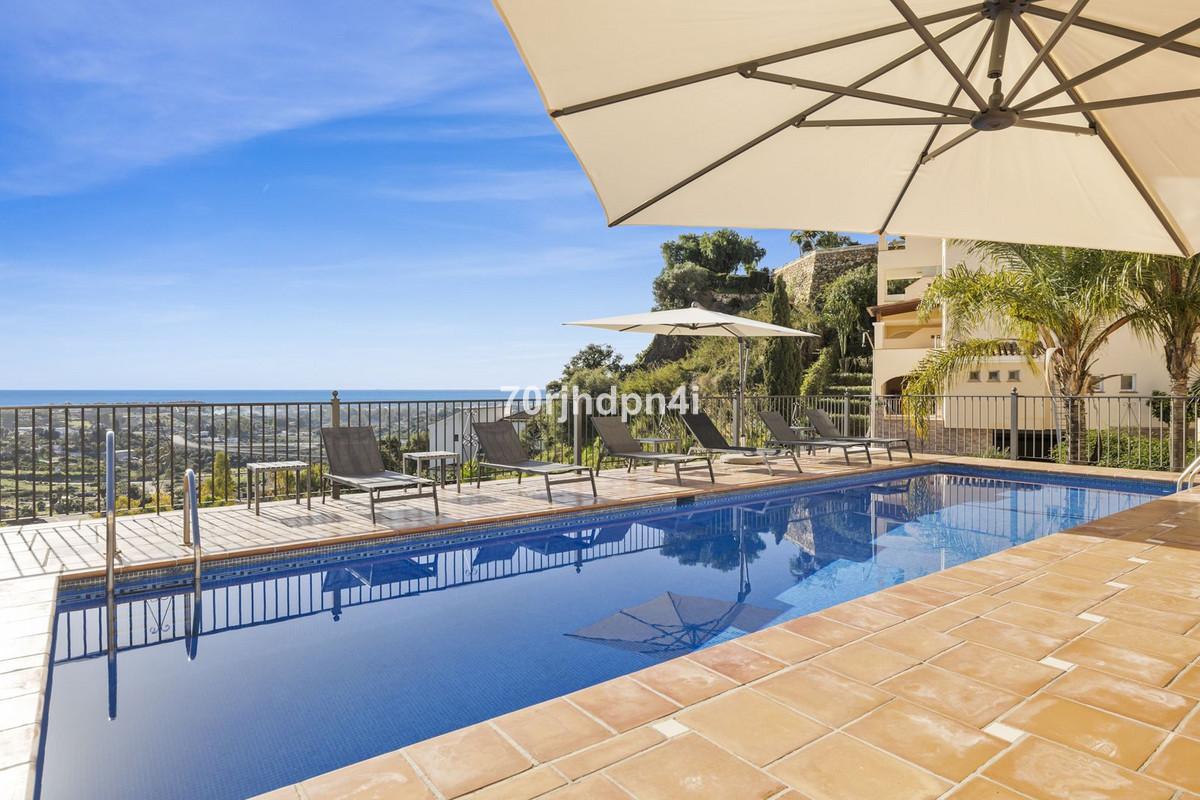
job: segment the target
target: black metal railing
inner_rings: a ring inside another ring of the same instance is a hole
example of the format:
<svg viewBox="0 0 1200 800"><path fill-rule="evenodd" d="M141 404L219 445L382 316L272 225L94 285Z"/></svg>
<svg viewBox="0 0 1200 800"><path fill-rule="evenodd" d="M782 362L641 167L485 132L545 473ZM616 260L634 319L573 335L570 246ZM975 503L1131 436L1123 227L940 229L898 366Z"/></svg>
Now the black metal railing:
<svg viewBox="0 0 1200 800"><path fill-rule="evenodd" d="M428 449L454 451L463 463L465 479L473 479L476 447L470 426L472 420L512 419L529 451L542 460L596 464L600 442L586 414L561 414L559 405L528 408L503 398L462 400L340 401L334 394L328 402L115 404L0 407L0 523L75 514L98 514L104 509L104 441L106 430L115 431L117 454L116 502L119 513L156 513L182 506L182 476L188 467L197 471L201 506L239 503L246 494L246 464L254 461L301 460L311 464L307 478L318 482L326 464L319 429L333 425L369 425L375 428L387 467L403 470L403 453ZM1107 466L1168 470L1170 397L1137 395L1095 395L1079 399L1015 394L949 395L932 398L932 413L917 427L899 397L852 395L746 397L742 438L751 445L769 438L755 410L768 407L801 425L807 407L824 409L842 435L903 437L925 453L1066 461ZM674 409L657 407L628 417L634 435L673 440L664 446L686 449L689 439ZM728 435L733 431L734 396L703 396L698 403ZM1187 461L1196 455L1196 419L1200 411L1200 397L1186 397ZM279 473L267 488L267 497L294 493L295 473ZM610 458L600 466L616 466Z"/></svg>

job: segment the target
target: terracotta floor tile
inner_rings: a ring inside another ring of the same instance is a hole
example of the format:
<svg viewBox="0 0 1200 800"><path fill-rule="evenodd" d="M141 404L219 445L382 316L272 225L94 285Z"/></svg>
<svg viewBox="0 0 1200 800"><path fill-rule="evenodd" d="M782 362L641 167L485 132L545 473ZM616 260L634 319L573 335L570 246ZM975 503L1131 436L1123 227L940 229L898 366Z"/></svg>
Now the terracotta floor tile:
<svg viewBox="0 0 1200 800"><path fill-rule="evenodd" d="M908 619L929 612L932 607L885 592L878 592L859 598L855 602L868 607Z"/></svg>
<svg viewBox="0 0 1200 800"><path fill-rule="evenodd" d="M904 621L902 617L872 608L853 601L828 608L821 612L824 617L868 631L878 631Z"/></svg>
<svg viewBox="0 0 1200 800"><path fill-rule="evenodd" d="M1164 687L1179 670L1178 665L1155 657L1086 637L1082 637L1069 643L1054 653L1053 657L1120 676Z"/></svg>
<svg viewBox="0 0 1200 800"><path fill-rule="evenodd" d="M1185 634L1200 622L1200 616L1164 611L1125 601L1119 595L1094 607L1090 612L1135 625L1147 627L1175 634Z"/></svg>
<svg viewBox="0 0 1200 800"><path fill-rule="evenodd" d="M741 798L752 800L768 798L785 788L781 783L699 736L690 734L671 739L661 746L631 758L610 768L607 774L616 782L630 791L640 800L671 800L688 797L705 798Z"/></svg>
<svg viewBox="0 0 1200 800"><path fill-rule="evenodd" d="M1025 583L998 593L997 597L1004 600L1026 604L1068 614L1078 614L1096 604L1097 600L1077 595L1064 593L1041 588Z"/></svg>
<svg viewBox="0 0 1200 800"><path fill-rule="evenodd" d="M1088 631L1087 637L1118 646L1130 648L1183 666L1188 664L1200 656L1200 641L1186 637L1116 620L1110 620Z"/></svg>
<svg viewBox="0 0 1200 800"><path fill-rule="evenodd" d="M982 615L996 608L1005 604L1005 601L988 594L977 594L972 596L962 599L950 605L949 608L967 611L978 615Z"/></svg>
<svg viewBox="0 0 1200 800"><path fill-rule="evenodd" d="M338 800L342 798L361 800L392 798L399 800L433 800L434 795L418 777L401 752L397 751L373 758L303 781L301 785L307 797L313 800Z"/></svg>
<svg viewBox="0 0 1200 800"><path fill-rule="evenodd" d="M1066 699L1050 695L1041 695L1026 702L1004 717L1003 724L1029 732L1072 748L1098 756L1132 770L1138 769L1165 738L1166 732Z"/></svg>
<svg viewBox="0 0 1200 800"><path fill-rule="evenodd" d="M963 641L955 636L939 632L919 625L914 622L909 622L886 630L872 636L867 640L871 643L909 656L919 660L925 660Z"/></svg>
<svg viewBox="0 0 1200 800"><path fill-rule="evenodd" d="M611 733L590 717L564 700L556 699L498 717L492 722L538 761L544 762L589 746L609 737Z"/></svg>
<svg viewBox="0 0 1200 800"><path fill-rule="evenodd" d="M677 720L739 756L761 766L776 760L829 732L828 728L753 690L740 689L709 702L683 711L676 715Z"/></svg>
<svg viewBox="0 0 1200 800"><path fill-rule="evenodd" d="M1192 792L1200 792L1200 740L1177 735L1172 737L1148 763L1144 769L1145 773Z"/></svg>
<svg viewBox="0 0 1200 800"><path fill-rule="evenodd" d="M987 618L1065 640L1078 636L1092 627L1094 623L1081 619L1074 615L1064 614L1018 603L1009 603L987 613Z"/></svg>
<svg viewBox="0 0 1200 800"><path fill-rule="evenodd" d="M780 626L776 626L739 638L739 644L789 664L799 663L828 650L828 646L788 631Z"/></svg>
<svg viewBox="0 0 1200 800"><path fill-rule="evenodd" d="M923 588L930 588L943 593L953 595L957 598L962 598L974 594L980 590L979 584L957 579L946 571L942 571L912 581L908 585L914 585Z"/></svg>
<svg viewBox="0 0 1200 800"><path fill-rule="evenodd" d="M1152 572L1141 568L1121 576L1121 582L1126 584L1182 596L1191 599L1200 599L1200 583L1190 579L1157 572Z"/></svg>
<svg viewBox="0 0 1200 800"><path fill-rule="evenodd" d="M740 683L746 683L783 668L785 663L739 645L735 642L728 642L723 644L703 649L690 654L688 658L701 664Z"/></svg>
<svg viewBox="0 0 1200 800"><path fill-rule="evenodd" d="M1077 578L1099 583L1103 583L1114 578L1126 570L1099 569L1082 564L1064 560L1045 566L1045 572L1051 574Z"/></svg>
<svg viewBox="0 0 1200 800"><path fill-rule="evenodd" d="M1132 587L1121 592L1118 598L1123 602L1135 603L1146 607L1169 612L1200 616L1200 601L1144 587Z"/></svg>
<svg viewBox="0 0 1200 800"><path fill-rule="evenodd" d="M1200 698L1200 663L1189 667L1180 673L1176 679L1170 684L1169 688L1174 691L1187 695L1194 698Z"/></svg>
<svg viewBox="0 0 1200 800"><path fill-rule="evenodd" d="M553 765L570 780L576 780L644 750L664 740L667 737L650 727L642 727L616 737L574 754L565 756Z"/></svg>
<svg viewBox="0 0 1200 800"><path fill-rule="evenodd" d="M933 658L931 663L990 685L1024 696L1029 696L1063 673L1059 670L1041 663L977 644L969 642Z"/></svg>
<svg viewBox="0 0 1200 800"><path fill-rule="evenodd" d="M813 663L865 683L873 685L917 664L918 660L909 656L865 642L855 642L815 659Z"/></svg>
<svg viewBox="0 0 1200 800"><path fill-rule="evenodd" d="M922 665L882 683L879 687L935 711L981 728L1022 700L1018 695L972 680L959 674L927 665Z"/></svg>
<svg viewBox="0 0 1200 800"><path fill-rule="evenodd" d="M929 586L925 586L915 581L910 581L891 588L885 591L895 596L927 605L931 607L941 607L953 602L970 593L962 594L952 594Z"/></svg>
<svg viewBox="0 0 1200 800"><path fill-rule="evenodd" d="M1046 690L1052 694L1068 698L1168 730L1173 729L1196 704L1195 700L1173 691L1080 667L1067 673Z"/></svg>
<svg viewBox="0 0 1200 800"><path fill-rule="evenodd" d="M912 619L911 623L940 632L944 632L979 616L973 613L950 606L944 606Z"/></svg>
<svg viewBox="0 0 1200 800"><path fill-rule="evenodd" d="M1193 714L1182 724L1175 729L1177 733L1197 739L1200 739L1200 714Z"/></svg>
<svg viewBox="0 0 1200 800"><path fill-rule="evenodd" d="M896 700L872 712L844 729L849 733L953 781L961 781L992 757L1008 746L1007 742L984 733L978 729L902 700Z"/></svg>
<svg viewBox="0 0 1200 800"><path fill-rule="evenodd" d="M958 787L953 793L948 796L946 800L1028 800L1028 798L996 783L983 778L973 778Z"/></svg>
<svg viewBox="0 0 1200 800"><path fill-rule="evenodd" d="M532 764L488 725L480 724L442 735L408 747L406 752L439 791L449 798L457 797L512 776L529 768Z"/></svg>
<svg viewBox="0 0 1200 800"><path fill-rule="evenodd" d="M1039 800L1170 800L1173 790L1158 782L1079 752L1035 737L1027 737L983 770L984 776Z"/></svg>
<svg viewBox="0 0 1200 800"><path fill-rule="evenodd" d="M514 777L492 785L466 796L463 800L531 800L564 785L566 780L550 767L541 766L520 774Z"/></svg>
<svg viewBox="0 0 1200 800"><path fill-rule="evenodd" d="M774 764L770 771L813 800L883 800L932 800L946 791L952 785L898 759L843 734L833 734Z"/></svg>
<svg viewBox="0 0 1200 800"><path fill-rule="evenodd" d="M937 574L975 585L979 589L988 588L1008 578L993 571L979 568L974 562L963 565L955 566L942 571Z"/></svg>
<svg viewBox="0 0 1200 800"><path fill-rule="evenodd" d="M634 673L631 677L679 704L684 706L696 703L738 686L739 684L688 659L676 658Z"/></svg>
<svg viewBox="0 0 1200 800"><path fill-rule="evenodd" d="M625 731L642 724L668 715L677 709L677 705L656 694L628 677L620 677L567 695L570 700L601 721L618 731Z"/></svg>
<svg viewBox="0 0 1200 800"><path fill-rule="evenodd" d="M886 702L890 697L887 693L821 668L810 665L803 665L796 668L768 678L755 685L755 689L779 700L809 716L831 726L839 726Z"/></svg>
<svg viewBox="0 0 1200 800"><path fill-rule="evenodd" d="M967 623L948 632L952 635L1026 658L1035 660L1045 657L1064 643L1065 639L1051 636L987 618L980 618Z"/></svg>
<svg viewBox="0 0 1200 800"><path fill-rule="evenodd" d="M554 791L544 796L544 800L630 800L630 795L620 788L606 777L599 775L593 775L579 782Z"/></svg>
<svg viewBox="0 0 1200 800"><path fill-rule="evenodd" d="M1027 573L1028 567L1018 565L991 557L984 557L967 563L956 569L968 569L986 574L996 578L997 582L1010 579Z"/></svg>
<svg viewBox="0 0 1200 800"><path fill-rule="evenodd" d="M782 628L829 646L835 646L845 644L867 635L867 631L825 618L819 615L808 615L781 624Z"/></svg>

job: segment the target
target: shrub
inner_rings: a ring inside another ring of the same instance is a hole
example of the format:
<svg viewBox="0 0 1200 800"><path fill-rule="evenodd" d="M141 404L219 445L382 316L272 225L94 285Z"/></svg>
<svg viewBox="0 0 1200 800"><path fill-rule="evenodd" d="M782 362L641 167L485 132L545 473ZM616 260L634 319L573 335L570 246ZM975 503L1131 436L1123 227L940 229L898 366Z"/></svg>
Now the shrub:
<svg viewBox="0 0 1200 800"><path fill-rule="evenodd" d="M1086 438L1083 455L1084 460L1097 466L1127 469L1159 470L1164 471L1170 469L1169 442L1165 437L1150 437L1110 431L1088 431ZM1067 463L1067 446L1064 441L1052 448L1051 455L1056 462ZM1186 461L1195 456L1195 444L1188 442Z"/></svg>

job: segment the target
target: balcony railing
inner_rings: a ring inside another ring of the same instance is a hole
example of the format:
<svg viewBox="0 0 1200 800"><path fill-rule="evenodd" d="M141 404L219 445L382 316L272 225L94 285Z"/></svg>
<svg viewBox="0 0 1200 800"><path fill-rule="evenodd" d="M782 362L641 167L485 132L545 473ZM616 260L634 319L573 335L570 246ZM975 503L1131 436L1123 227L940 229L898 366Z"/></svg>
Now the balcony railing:
<svg viewBox="0 0 1200 800"><path fill-rule="evenodd" d="M374 426L388 467L403 470L402 453L417 449L451 450L458 453L471 479L476 448L469 422L511 418L529 449L543 460L594 462L600 449L589 420L552 416L545 408L530 414L500 398L488 400L369 401L312 403L71 405L0 407L0 523L58 516L101 513L104 505L104 434L111 428L117 439L117 506L120 513L155 513L182 507L182 474L190 467L198 474L202 506L225 505L245 501L247 462L292 459L310 462L310 478L318 481L326 465L319 428L336 424ZM1063 461L1069 417L1082 415L1087 439L1072 453L1084 463L1166 470L1171 399L1163 396L1101 395L1075 399L1008 395L938 396L923 436L917 436L897 397L850 395L747 397L744 432L748 443L764 442L768 436L753 409L772 408L801 424L805 407L824 408L844 435L898 436L909 439L917 451L953 455L990 455ZM668 438L684 449L690 440L676 415L642 413L629 418L635 435ZM699 403L727 433L733 428L734 397L706 395ZM295 474L278 474L267 496L283 496L294 492ZM1185 398L1191 458L1200 397Z"/></svg>

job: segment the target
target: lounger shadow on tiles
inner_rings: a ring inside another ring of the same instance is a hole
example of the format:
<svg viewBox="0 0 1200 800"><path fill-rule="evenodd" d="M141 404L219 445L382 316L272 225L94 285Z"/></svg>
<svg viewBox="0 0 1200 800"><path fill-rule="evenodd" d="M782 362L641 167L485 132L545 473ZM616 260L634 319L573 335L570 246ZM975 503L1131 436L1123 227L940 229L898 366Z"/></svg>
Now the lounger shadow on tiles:
<svg viewBox="0 0 1200 800"><path fill-rule="evenodd" d="M602 440L602 446L597 455L596 466L597 471L603 458L607 454L627 461L630 471L640 462L654 464L656 469L658 465L668 465L673 466L677 483L682 485L681 470L707 467L711 482L716 483L710 455L706 453L698 454L660 453L646 451L640 442L635 439L620 417L591 416L592 424Z"/></svg>
<svg viewBox="0 0 1200 800"><path fill-rule="evenodd" d="M384 491L417 489L416 493L387 499L413 499L432 496L435 515L440 514L436 482L428 479L388 470L384 466L373 427L358 427L326 427L321 429L321 439L329 465L329 471L322 477L330 483L364 491L368 496L372 523L376 522L375 503L384 501L381 496Z"/></svg>
<svg viewBox="0 0 1200 800"><path fill-rule="evenodd" d="M586 466L534 460L522 444L512 423L502 420L491 422L471 422L482 451L477 465L476 482L477 489L481 484L484 468L518 473L518 484L524 474L539 475L544 478L547 501L553 502L551 485L579 482L590 482L593 498L597 496L593 469ZM552 476L580 473L573 477L552 479Z"/></svg>

